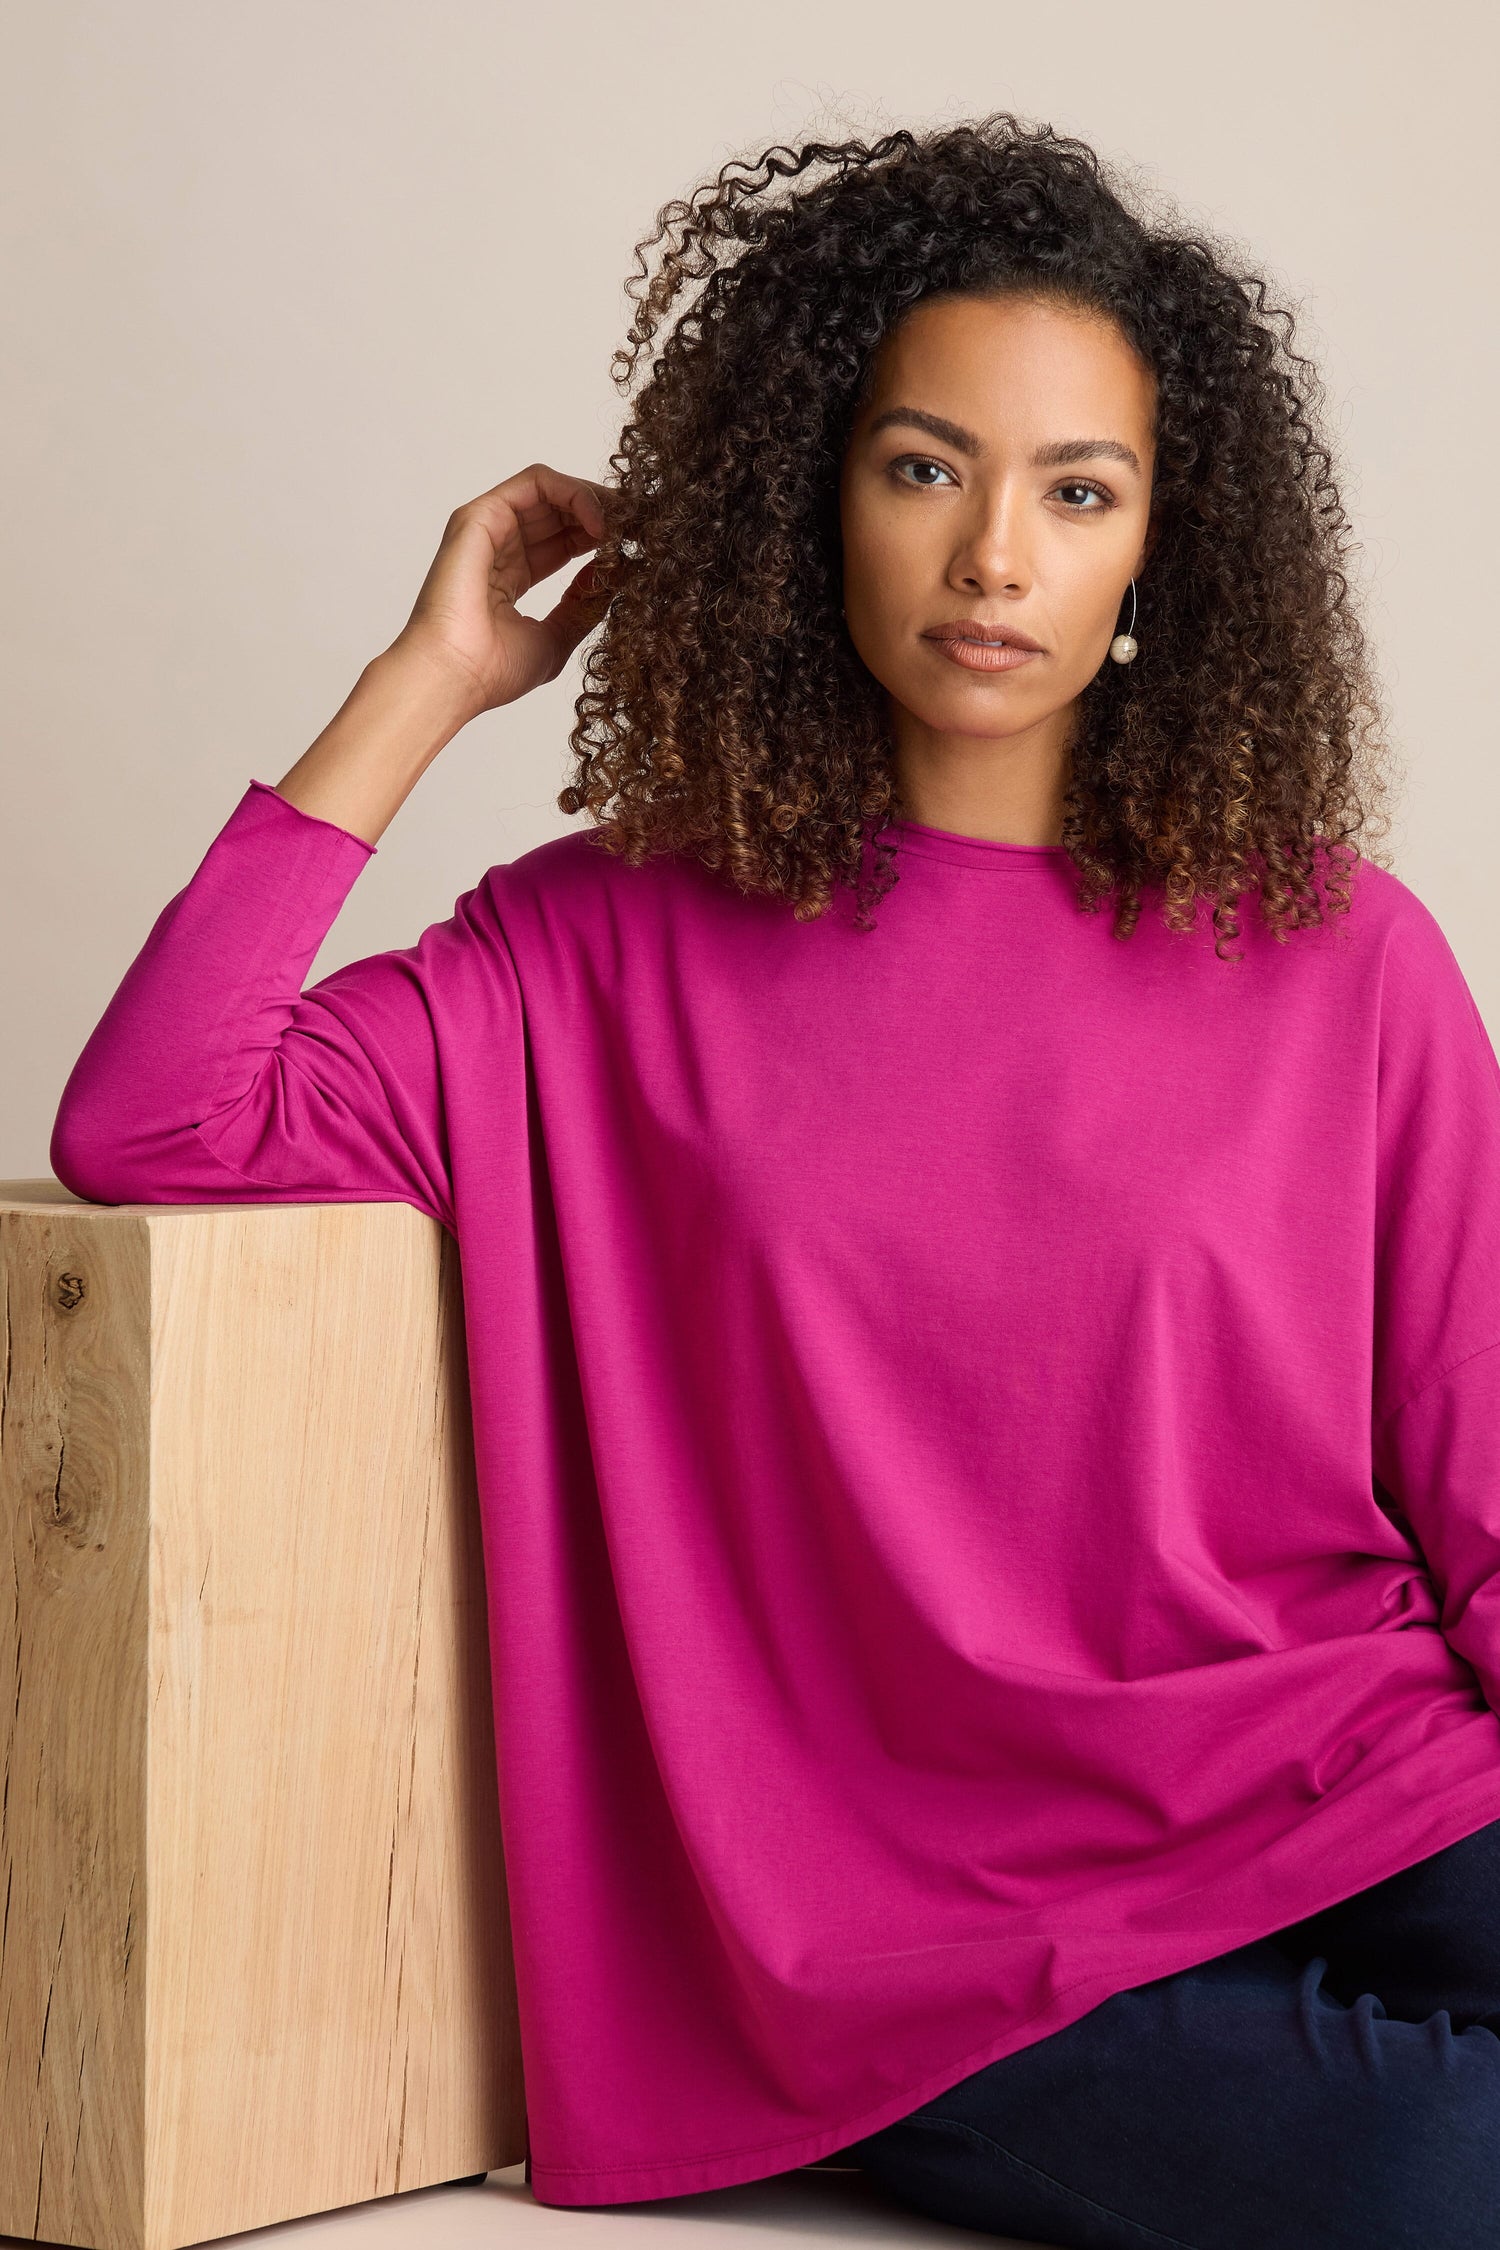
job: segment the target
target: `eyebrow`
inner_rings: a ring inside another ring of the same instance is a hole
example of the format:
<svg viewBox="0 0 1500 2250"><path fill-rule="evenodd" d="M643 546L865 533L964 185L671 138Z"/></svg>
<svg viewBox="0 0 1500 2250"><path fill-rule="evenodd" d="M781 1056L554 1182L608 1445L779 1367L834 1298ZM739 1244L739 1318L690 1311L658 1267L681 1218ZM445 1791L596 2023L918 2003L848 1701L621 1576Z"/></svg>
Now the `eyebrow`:
<svg viewBox="0 0 1500 2250"><path fill-rule="evenodd" d="M1117 439L1099 437L1053 441L1037 449L1030 458L1032 467L1061 466L1073 461L1095 458L1116 459L1141 474L1141 464L1133 448ZM919 428L969 457L979 457L985 450L981 439L961 426L923 410L898 406L884 411L870 424L869 437L890 425L903 424Z"/></svg>

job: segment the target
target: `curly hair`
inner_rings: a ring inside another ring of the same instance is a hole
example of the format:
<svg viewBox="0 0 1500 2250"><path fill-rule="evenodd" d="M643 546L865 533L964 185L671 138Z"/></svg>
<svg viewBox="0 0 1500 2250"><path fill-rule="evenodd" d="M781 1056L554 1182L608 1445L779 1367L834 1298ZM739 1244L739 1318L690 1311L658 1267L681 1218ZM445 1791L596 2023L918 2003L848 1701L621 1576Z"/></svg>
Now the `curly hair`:
<svg viewBox="0 0 1500 2250"><path fill-rule="evenodd" d="M916 303L942 292L1043 297L1112 319L1156 378L1155 545L1139 590L1139 656L1128 668L1105 661L1080 698L1061 831L1085 911L1114 895L1116 936L1130 935L1146 888L1159 888L1168 927L1191 928L1209 898L1217 953L1240 932L1235 898L1253 888L1274 936L1347 910L1354 860L1386 791L1380 703L1342 562L1351 538L1320 422L1321 379L1292 345L1293 319L1209 237L1148 218L1087 144L1006 112L925 132L768 148L662 208L625 287L636 313L611 370L623 393L647 366L617 447L593 579L604 613L586 652L569 744L576 760L559 809L590 812L599 844L636 865L655 852L685 852L748 892L790 899L799 920L823 914L840 882L856 894L858 927L900 872L888 822L903 816L885 693L856 654L842 619L839 469L880 342Z"/></svg>

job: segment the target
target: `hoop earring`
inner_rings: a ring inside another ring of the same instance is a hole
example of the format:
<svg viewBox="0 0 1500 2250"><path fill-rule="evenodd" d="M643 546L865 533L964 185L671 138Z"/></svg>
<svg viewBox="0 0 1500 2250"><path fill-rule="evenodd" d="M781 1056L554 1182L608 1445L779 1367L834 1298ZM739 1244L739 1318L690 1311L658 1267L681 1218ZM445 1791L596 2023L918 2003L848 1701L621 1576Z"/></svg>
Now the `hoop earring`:
<svg viewBox="0 0 1500 2250"><path fill-rule="evenodd" d="M1133 576L1130 582L1132 605L1131 629L1116 634L1110 645L1109 656L1118 663L1126 664L1132 661L1138 653L1138 642L1133 636L1136 614L1135 582Z"/></svg>

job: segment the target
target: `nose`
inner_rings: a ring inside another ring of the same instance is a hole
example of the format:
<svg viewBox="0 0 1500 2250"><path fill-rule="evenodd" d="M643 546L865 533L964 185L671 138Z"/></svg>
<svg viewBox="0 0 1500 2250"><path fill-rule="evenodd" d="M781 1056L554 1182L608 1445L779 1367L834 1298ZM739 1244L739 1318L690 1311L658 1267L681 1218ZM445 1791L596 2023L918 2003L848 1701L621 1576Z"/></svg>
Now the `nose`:
<svg viewBox="0 0 1500 2250"><path fill-rule="evenodd" d="M961 526L949 566L948 583L956 590L972 596L996 593L1020 594L1029 588L1032 564L1026 551L1018 508L998 492L990 496L977 491Z"/></svg>

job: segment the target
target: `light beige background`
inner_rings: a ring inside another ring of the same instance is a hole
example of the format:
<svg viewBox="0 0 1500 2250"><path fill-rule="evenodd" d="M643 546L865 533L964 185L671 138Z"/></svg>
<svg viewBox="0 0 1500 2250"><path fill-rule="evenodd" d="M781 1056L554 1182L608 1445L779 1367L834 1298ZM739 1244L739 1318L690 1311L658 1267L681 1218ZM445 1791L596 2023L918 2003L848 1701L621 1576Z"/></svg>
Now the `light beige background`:
<svg viewBox="0 0 1500 2250"><path fill-rule="evenodd" d="M728 158L768 142L1014 108L1122 158L1265 265L1326 376L1366 596L1406 778L1394 865L1442 921L1493 1031L1500 1029L1500 961L1492 861L1497 796L1493 672L1497 586L1496 12L1491 4L1202 6L1201 0L944 8L884 0L760 0L749 10L645 0L586 6L342 0L26 0L0 24L0 252L4 739L0 1175L40 1174L65 1074L163 904L185 883L251 777L277 782L404 621L451 508L535 457L601 477L621 412L607 363L627 319L621 283L658 206ZM552 687L470 726L423 778L362 876L311 973L414 938L485 871L571 825L558 810L577 661Z"/></svg>

